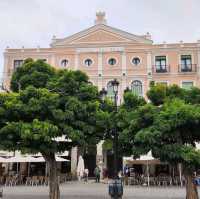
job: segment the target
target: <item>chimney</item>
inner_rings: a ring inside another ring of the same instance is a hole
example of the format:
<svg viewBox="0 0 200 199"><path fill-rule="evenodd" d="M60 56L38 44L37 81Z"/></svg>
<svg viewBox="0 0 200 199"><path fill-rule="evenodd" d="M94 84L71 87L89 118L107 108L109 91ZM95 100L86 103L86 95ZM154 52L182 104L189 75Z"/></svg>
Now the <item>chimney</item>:
<svg viewBox="0 0 200 199"><path fill-rule="evenodd" d="M107 20L105 18L105 14L106 16L105 12L102 12L100 11L96 13L96 16L95 25L102 24L106 25L107 24Z"/></svg>

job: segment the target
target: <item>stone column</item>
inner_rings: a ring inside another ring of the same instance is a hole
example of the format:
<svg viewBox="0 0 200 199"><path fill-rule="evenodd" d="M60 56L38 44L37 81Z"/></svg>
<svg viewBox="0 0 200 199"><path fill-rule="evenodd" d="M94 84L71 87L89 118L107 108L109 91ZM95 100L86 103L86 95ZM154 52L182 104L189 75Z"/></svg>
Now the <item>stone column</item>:
<svg viewBox="0 0 200 199"><path fill-rule="evenodd" d="M102 180L103 174L103 147L102 146L104 141L100 141L97 145L97 152L96 159L96 163L99 167L101 171L101 176L100 176Z"/></svg>
<svg viewBox="0 0 200 199"><path fill-rule="evenodd" d="M75 57L75 68L73 69L78 70L79 66L79 56L78 52L76 52Z"/></svg>
<svg viewBox="0 0 200 199"><path fill-rule="evenodd" d="M100 91L103 87L103 81L102 77L103 73L103 56L102 52L98 52L98 88Z"/></svg>
<svg viewBox="0 0 200 199"><path fill-rule="evenodd" d="M128 85L127 84L127 60L126 53L124 52L122 52L122 78L121 93L121 102L120 100L121 104L123 101L123 97L124 91Z"/></svg>
<svg viewBox="0 0 200 199"><path fill-rule="evenodd" d="M78 148L77 147L73 147L71 150L71 170L72 176L76 176L77 168L78 160L78 156L77 158L78 154Z"/></svg>

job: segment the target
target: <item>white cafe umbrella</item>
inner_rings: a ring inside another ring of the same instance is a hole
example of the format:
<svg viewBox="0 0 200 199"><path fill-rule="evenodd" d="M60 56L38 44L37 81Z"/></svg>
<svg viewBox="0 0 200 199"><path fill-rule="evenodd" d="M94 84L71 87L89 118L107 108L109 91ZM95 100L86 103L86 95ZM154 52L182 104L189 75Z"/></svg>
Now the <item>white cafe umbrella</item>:
<svg viewBox="0 0 200 199"><path fill-rule="evenodd" d="M33 162L45 162L45 159L42 157L34 158L36 157L28 156L18 156L16 157L17 156L9 158L5 159L7 158L1 158L0 156L0 163L21 163L26 162L24 163ZM69 160L56 156L56 161L59 162L68 162Z"/></svg>
<svg viewBox="0 0 200 199"><path fill-rule="evenodd" d="M56 162L69 162L69 160L56 156ZM37 157L39 158L35 158L37 162L45 162L45 159L42 157Z"/></svg>
<svg viewBox="0 0 200 199"><path fill-rule="evenodd" d="M22 163L25 162L23 163L28 162L38 162L37 158L36 158L29 156L16 156L18 157L15 156L10 158L4 159L5 158L2 159L1 157L0 162L2 161L6 163Z"/></svg>
<svg viewBox="0 0 200 199"><path fill-rule="evenodd" d="M2 157L0 157L0 163L7 163L7 159Z"/></svg>
<svg viewBox="0 0 200 199"><path fill-rule="evenodd" d="M79 156L79 159L77 169L77 173L79 177L83 177L84 170L85 168L84 161L82 156ZM80 181L80 178L79 179Z"/></svg>

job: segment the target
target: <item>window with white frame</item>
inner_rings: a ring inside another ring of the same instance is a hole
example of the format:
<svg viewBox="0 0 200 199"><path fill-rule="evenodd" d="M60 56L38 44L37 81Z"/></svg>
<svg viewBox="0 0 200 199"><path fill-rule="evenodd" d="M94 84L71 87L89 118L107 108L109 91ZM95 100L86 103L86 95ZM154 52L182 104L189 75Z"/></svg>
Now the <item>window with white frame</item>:
<svg viewBox="0 0 200 199"><path fill-rule="evenodd" d="M13 67L15 71L17 68L22 66L23 64L23 60L14 60L14 66Z"/></svg>
<svg viewBox="0 0 200 199"><path fill-rule="evenodd" d="M143 89L142 82L138 80L134 80L131 85L131 89L134 94L138 96L143 96Z"/></svg>
<svg viewBox="0 0 200 199"><path fill-rule="evenodd" d="M166 56L156 56L155 58L155 62L156 72L167 72L167 63Z"/></svg>
<svg viewBox="0 0 200 199"><path fill-rule="evenodd" d="M189 90L194 86L194 82L192 81L184 81L186 82L182 82L182 88L184 89Z"/></svg>
<svg viewBox="0 0 200 199"><path fill-rule="evenodd" d="M116 65L117 61L115 58L111 58L108 60L108 64L112 66Z"/></svg>
<svg viewBox="0 0 200 199"><path fill-rule="evenodd" d="M132 59L132 64L136 66L140 64L141 60L140 62L140 58L136 57Z"/></svg>
<svg viewBox="0 0 200 199"><path fill-rule="evenodd" d="M181 55L181 72L188 72L192 71L192 56L190 55Z"/></svg>
<svg viewBox="0 0 200 199"><path fill-rule="evenodd" d="M85 63L86 66L90 66L94 63L93 62L92 60L88 58L89 59L86 59L84 63Z"/></svg>

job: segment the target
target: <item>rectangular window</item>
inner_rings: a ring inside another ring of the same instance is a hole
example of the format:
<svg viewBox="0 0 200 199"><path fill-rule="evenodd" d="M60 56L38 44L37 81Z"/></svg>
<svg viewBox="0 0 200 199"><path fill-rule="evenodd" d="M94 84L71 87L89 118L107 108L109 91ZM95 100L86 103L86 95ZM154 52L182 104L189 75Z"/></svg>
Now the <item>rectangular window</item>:
<svg viewBox="0 0 200 199"><path fill-rule="evenodd" d="M181 55L181 72L191 72L192 70L192 59L191 55Z"/></svg>
<svg viewBox="0 0 200 199"><path fill-rule="evenodd" d="M162 72L160 73L164 72L167 72L167 69L166 56L156 56L155 58L156 72Z"/></svg>
<svg viewBox="0 0 200 199"><path fill-rule="evenodd" d="M191 89L194 85L193 81L189 81L191 82L182 82L182 87L183 89L187 89L187 90Z"/></svg>
<svg viewBox="0 0 200 199"><path fill-rule="evenodd" d="M14 60L14 67L13 67L15 71L18 67L22 66L23 62L23 60Z"/></svg>

